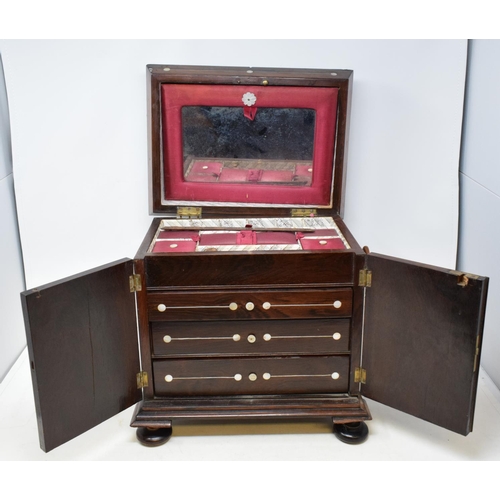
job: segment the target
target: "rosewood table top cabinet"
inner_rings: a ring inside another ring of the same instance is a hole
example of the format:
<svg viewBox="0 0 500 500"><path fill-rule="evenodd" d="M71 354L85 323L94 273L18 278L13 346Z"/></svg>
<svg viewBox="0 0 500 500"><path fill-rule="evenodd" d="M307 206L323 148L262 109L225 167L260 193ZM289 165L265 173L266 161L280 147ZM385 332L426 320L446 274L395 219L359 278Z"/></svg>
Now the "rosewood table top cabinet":
<svg viewBox="0 0 500 500"><path fill-rule="evenodd" d="M154 219L134 260L126 259L26 292L22 296L41 447L48 452L137 402L132 422L141 443L154 446L168 441L177 420L282 419L329 418L339 439L350 444L366 440L370 415L364 396L466 436L472 429L488 279L371 253L360 247L342 220L352 76L351 70L265 69L148 65L150 197Z"/></svg>

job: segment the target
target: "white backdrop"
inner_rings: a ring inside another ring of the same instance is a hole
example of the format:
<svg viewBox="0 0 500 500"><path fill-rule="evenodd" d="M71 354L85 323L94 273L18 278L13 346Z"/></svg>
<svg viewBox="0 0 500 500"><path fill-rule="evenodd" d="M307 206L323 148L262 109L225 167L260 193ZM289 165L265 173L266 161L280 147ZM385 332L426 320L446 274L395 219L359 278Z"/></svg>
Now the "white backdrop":
<svg viewBox="0 0 500 500"><path fill-rule="evenodd" d="M259 40L35 41L0 40L10 109L15 183L27 284L30 288L124 257L133 257L151 220L148 214L146 106L146 63L331 68L354 69L354 87L348 160L345 220L360 244L374 251L448 267L455 267L458 223L458 166L467 46L466 41L328 40Z"/></svg>
<svg viewBox="0 0 500 500"><path fill-rule="evenodd" d="M4 80L2 60L0 56L0 260L3 264L2 279L0 283L0 316L2 320L0 328L0 383L26 345L25 339L21 305L19 294L24 288L24 274L17 222L13 180L10 138L9 115Z"/></svg>
<svg viewBox="0 0 500 500"><path fill-rule="evenodd" d="M458 264L462 270L472 269L474 273L490 276L481 363L498 387L500 387L500 329L500 267L498 263L498 249L500 241L498 230L500 215L500 145L499 141L500 123L500 96L497 89L500 84L500 68L497 62L500 56L500 40L472 40L470 48L468 86L468 95L465 109L466 119L463 140L462 161L460 178L462 191L461 198L461 226Z"/></svg>

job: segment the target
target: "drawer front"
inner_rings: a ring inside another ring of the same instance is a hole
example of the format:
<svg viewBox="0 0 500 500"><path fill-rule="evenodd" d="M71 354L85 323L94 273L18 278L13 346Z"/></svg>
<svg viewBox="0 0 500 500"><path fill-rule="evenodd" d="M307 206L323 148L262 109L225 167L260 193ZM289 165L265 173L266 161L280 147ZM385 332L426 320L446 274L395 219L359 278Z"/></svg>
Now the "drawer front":
<svg viewBox="0 0 500 500"><path fill-rule="evenodd" d="M350 317L352 310L352 290L348 288L336 288L336 289L313 291L315 290L283 291L278 290L207 292L173 292L148 294L149 321L187 321L210 320L266 319Z"/></svg>
<svg viewBox="0 0 500 500"><path fill-rule="evenodd" d="M229 395L234 394L295 394L318 393L340 393L348 391L349 356L308 356L302 357L224 359L170 360L154 361L153 365L155 389L155 396Z"/></svg>
<svg viewBox="0 0 500 500"><path fill-rule="evenodd" d="M281 321L263 320L252 321L160 322L152 323L153 352L155 356L198 356L202 354L211 355L233 355L306 354L331 354L349 351L350 319L318 319L316 320L285 320Z"/></svg>
<svg viewBox="0 0 500 500"><path fill-rule="evenodd" d="M145 263L148 287L184 286L237 286L243 282L250 286L259 286L274 285L277 289L281 285L297 284L325 285L346 285L354 283L354 261L355 253L351 251L331 251L329 252L312 252L248 253L230 254L214 253L187 255L181 253L164 255L148 255L145 259Z"/></svg>

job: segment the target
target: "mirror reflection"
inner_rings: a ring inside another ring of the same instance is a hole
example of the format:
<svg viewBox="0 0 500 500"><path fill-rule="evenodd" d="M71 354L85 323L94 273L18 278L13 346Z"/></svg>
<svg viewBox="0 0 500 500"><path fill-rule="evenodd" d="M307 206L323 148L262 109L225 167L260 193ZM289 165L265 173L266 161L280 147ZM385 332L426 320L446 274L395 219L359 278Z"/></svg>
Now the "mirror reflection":
<svg viewBox="0 0 500 500"><path fill-rule="evenodd" d="M182 110L182 127L184 179L191 182L286 184L294 186L311 186L313 170L313 149L316 112L312 109L294 108L255 108L251 119L242 107L184 106Z"/></svg>

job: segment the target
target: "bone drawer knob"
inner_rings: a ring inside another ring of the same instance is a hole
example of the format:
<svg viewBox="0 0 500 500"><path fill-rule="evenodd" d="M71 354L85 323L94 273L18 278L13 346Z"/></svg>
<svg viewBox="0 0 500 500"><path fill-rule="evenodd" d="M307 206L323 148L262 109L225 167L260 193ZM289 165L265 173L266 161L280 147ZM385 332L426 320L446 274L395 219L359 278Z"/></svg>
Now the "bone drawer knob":
<svg viewBox="0 0 500 500"><path fill-rule="evenodd" d="M269 310L271 308L271 304L268 302L264 302L262 306L264 308L262 309Z"/></svg>
<svg viewBox="0 0 500 500"><path fill-rule="evenodd" d="M157 307L157 308L159 312L163 312L167 309L166 308L165 304L159 304Z"/></svg>
<svg viewBox="0 0 500 500"><path fill-rule="evenodd" d="M250 381L256 381L258 377L257 376L255 373L250 373L248 378L249 378Z"/></svg>
<svg viewBox="0 0 500 500"><path fill-rule="evenodd" d="M333 335L333 339L336 340L340 340L341 336L342 335L338 332L335 332Z"/></svg>
<svg viewBox="0 0 500 500"><path fill-rule="evenodd" d="M336 300L333 304L333 306L337 309L338 309L342 306L342 302L338 300Z"/></svg>
<svg viewBox="0 0 500 500"><path fill-rule="evenodd" d="M229 309L233 311L234 311L238 309L238 305L236 303L232 302L231 304L230 302Z"/></svg>
<svg viewBox="0 0 500 500"><path fill-rule="evenodd" d="M255 343L256 339L255 335L250 334L249 336L248 334L247 341L250 343Z"/></svg>
<svg viewBox="0 0 500 500"><path fill-rule="evenodd" d="M252 311L254 308L255 307L253 302L247 302L245 306L248 311Z"/></svg>

